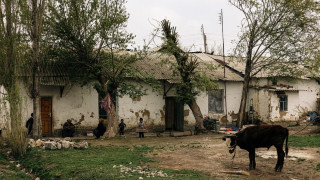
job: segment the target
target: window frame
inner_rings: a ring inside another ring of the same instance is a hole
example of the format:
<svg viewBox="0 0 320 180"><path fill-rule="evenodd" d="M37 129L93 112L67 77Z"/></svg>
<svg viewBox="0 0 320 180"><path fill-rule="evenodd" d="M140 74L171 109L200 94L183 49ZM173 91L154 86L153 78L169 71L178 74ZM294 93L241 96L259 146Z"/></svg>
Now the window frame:
<svg viewBox="0 0 320 180"><path fill-rule="evenodd" d="M208 92L208 111L209 113L222 114L225 112L224 97L224 93L225 93L224 89L217 89L213 90L215 92ZM217 101L221 104L220 108L221 106L221 111L217 111L216 104L214 107L216 108L212 109L212 107L211 103L216 100L218 99L221 101ZM220 95L218 98L217 96L219 91Z"/></svg>
<svg viewBox="0 0 320 180"><path fill-rule="evenodd" d="M280 112L287 111L288 111L288 95L282 94L284 95L280 95L279 98L279 105L280 107L279 108ZM284 98L285 97L285 99L281 99Z"/></svg>

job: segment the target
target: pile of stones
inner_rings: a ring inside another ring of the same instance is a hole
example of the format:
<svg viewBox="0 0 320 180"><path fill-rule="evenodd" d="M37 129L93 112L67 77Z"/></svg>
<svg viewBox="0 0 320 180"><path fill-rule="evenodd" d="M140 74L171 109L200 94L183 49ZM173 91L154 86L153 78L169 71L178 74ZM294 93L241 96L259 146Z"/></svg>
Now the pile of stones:
<svg viewBox="0 0 320 180"><path fill-rule="evenodd" d="M133 167L128 167L121 165L118 166L114 165L113 168L119 168L122 175L126 175L131 176L132 173L137 173L144 176L148 178L153 177L168 177L168 175L161 170L153 170L146 166L142 167L141 166Z"/></svg>
<svg viewBox="0 0 320 180"><path fill-rule="evenodd" d="M51 138L47 140L41 139L36 140L36 141L33 139L29 139L28 146L29 147L33 148L35 147L39 147L45 149L53 150L70 149L86 149L88 148L88 144L86 141L78 142L72 142L72 140L68 137L63 139L55 138Z"/></svg>

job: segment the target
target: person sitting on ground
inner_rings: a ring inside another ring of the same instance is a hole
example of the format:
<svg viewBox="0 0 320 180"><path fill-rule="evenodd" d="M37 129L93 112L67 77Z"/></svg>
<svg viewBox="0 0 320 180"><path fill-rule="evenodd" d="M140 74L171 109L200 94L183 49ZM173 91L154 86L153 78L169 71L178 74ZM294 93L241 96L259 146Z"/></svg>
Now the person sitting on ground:
<svg viewBox="0 0 320 180"><path fill-rule="evenodd" d="M31 113L31 117L27 120L26 125L27 130L28 128L28 135L30 135L32 131L33 125L33 121L34 121L33 117L33 113Z"/></svg>
<svg viewBox="0 0 320 180"><path fill-rule="evenodd" d="M103 120L99 120L99 123L97 128L93 130L93 133L96 137L96 139L99 139L101 135L102 137L105 132L106 132L106 128L103 124Z"/></svg>
<svg viewBox="0 0 320 180"><path fill-rule="evenodd" d="M140 122L138 124L138 128L137 126L139 134L139 138L144 138L144 132L146 128L146 127L143 121L143 118L140 118Z"/></svg>
<svg viewBox="0 0 320 180"><path fill-rule="evenodd" d="M125 124L123 119L121 119L121 123L119 125L119 131L120 135L124 135L124 129L126 126L126 124Z"/></svg>
<svg viewBox="0 0 320 180"><path fill-rule="evenodd" d="M63 125L62 136L65 137L73 137L73 135L75 131L75 127L72 123L70 119L68 119L66 123Z"/></svg>

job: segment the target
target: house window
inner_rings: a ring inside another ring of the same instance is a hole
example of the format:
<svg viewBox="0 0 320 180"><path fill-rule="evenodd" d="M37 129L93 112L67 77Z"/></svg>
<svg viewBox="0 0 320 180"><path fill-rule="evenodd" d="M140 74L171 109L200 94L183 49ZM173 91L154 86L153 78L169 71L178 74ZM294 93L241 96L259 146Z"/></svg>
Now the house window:
<svg viewBox="0 0 320 180"><path fill-rule="evenodd" d="M104 109L104 108L101 107L101 102L104 97L103 97L99 95L98 102L99 116L100 119L107 119L107 113Z"/></svg>
<svg viewBox="0 0 320 180"><path fill-rule="evenodd" d="M224 100L223 102L224 96L224 90L222 89L218 89L211 92L209 92L208 103L209 109L209 113L223 113L224 111Z"/></svg>
<svg viewBox="0 0 320 180"><path fill-rule="evenodd" d="M280 111L287 111L287 106L288 102L287 99L287 95L281 95L280 97L279 95L280 103Z"/></svg>

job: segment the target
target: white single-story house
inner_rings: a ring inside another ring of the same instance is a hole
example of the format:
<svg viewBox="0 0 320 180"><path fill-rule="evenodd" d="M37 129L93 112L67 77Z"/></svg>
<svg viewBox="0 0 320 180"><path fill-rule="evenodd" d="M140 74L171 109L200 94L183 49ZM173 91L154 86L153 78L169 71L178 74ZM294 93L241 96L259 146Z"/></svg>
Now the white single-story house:
<svg viewBox="0 0 320 180"><path fill-rule="evenodd" d="M147 84L140 82L132 82L141 84L147 90L144 96L132 98L127 95L117 98L116 103L116 110L120 119L124 119L128 129L134 129L136 126L140 117L144 118L146 125L151 129L172 130L183 131L194 126L195 120L191 111L188 106L180 104L175 97L175 84L180 82L172 78L169 65L159 65L159 55L151 55L144 61L142 61L137 64L143 72L152 72L157 80L161 82L162 86L161 90L155 91ZM97 126L99 118L106 118L106 112L99 105L101 99L92 84L83 86L71 84L68 77L56 67L46 67L44 71L40 74L41 78L40 94L41 98L41 116L43 132L44 136L50 136L59 135L63 125L67 119L71 119L80 133ZM317 110L317 96L320 87L317 81L311 78L303 78L288 82L284 80L278 81L276 84L267 77L255 77L251 84L247 106L248 116L249 120L255 119L259 119L266 122L272 121L289 120L297 120L302 113L306 111L313 111ZM202 112L203 116L208 116L219 120L222 124L231 122L237 119L241 98L243 83L243 70L240 66L236 66L230 62L231 58L226 57L226 65L224 69L224 61L222 57L203 53L193 53L190 55L197 58L200 62L211 63L217 68L213 70L207 70L207 74L211 79L216 81L219 86L214 92L202 92L197 98L197 102ZM33 110L33 106L28 83L31 77L25 76L20 83L20 89L22 101L22 115L25 123L29 117Z"/></svg>
<svg viewBox="0 0 320 180"><path fill-rule="evenodd" d="M318 112L319 108L318 104L319 100L320 84L316 79L305 75L298 78L282 77L277 77L275 81L274 76L270 75L265 71L262 71L252 78L249 88L249 94L247 100L247 104L248 120L258 119L264 122L287 121L296 121L302 118L308 112L314 111ZM237 71L242 74L244 74L245 68L245 63L236 62L231 58L227 58L228 67ZM223 58L216 55L215 59L221 60ZM306 68L304 71L308 71Z"/></svg>

